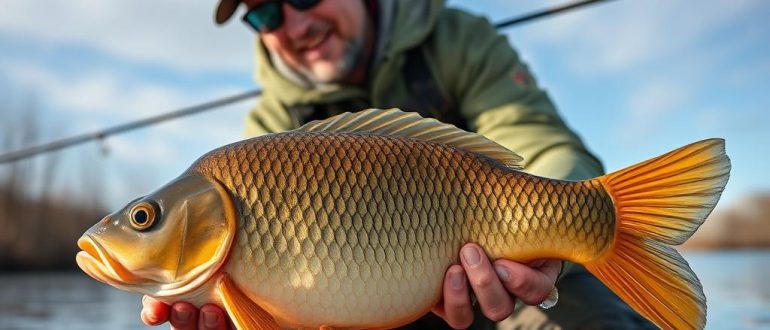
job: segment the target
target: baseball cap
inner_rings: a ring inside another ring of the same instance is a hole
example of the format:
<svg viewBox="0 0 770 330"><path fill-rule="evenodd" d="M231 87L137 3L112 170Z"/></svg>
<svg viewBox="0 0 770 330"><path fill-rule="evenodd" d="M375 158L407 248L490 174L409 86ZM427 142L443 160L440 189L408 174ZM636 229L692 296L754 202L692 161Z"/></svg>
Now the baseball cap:
<svg viewBox="0 0 770 330"><path fill-rule="evenodd" d="M215 17L215 22L218 24L222 24L226 22L226 21L230 19L237 9L241 1L239 0L220 0L216 10Z"/></svg>

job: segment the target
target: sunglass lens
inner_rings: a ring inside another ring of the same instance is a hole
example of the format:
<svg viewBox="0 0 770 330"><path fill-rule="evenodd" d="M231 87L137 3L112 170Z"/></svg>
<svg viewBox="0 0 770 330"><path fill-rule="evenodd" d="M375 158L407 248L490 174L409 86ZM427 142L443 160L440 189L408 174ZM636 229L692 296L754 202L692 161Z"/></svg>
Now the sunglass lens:
<svg viewBox="0 0 770 330"><path fill-rule="evenodd" d="M262 4L250 10L244 15L243 19L258 32L268 32L277 29L283 23L283 17L281 7L281 3L277 1L270 1Z"/></svg>
<svg viewBox="0 0 770 330"><path fill-rule="evenodd" d="M320 0L287 0L293 8L297 9L298 10L306 10L311 8L320 2Z"/></svg>

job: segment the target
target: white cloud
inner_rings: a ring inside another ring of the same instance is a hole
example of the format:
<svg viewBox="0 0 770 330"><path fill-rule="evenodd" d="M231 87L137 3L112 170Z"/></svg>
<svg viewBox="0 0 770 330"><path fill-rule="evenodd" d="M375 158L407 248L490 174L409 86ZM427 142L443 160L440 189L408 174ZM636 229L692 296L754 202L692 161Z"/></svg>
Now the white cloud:
<svg viewBox="0 0 770 330"><path fill-rule="evenodd" d="M15 63L6 67L6 73L16 85L42 95L46 102L56 105L57 109L66 109L70 112L74 111L87 113L91 112L106 111L111 108L109 105L115 102L114 98L119 90L118 82L114 77L104 73L85 74L74 77L67 77L59 75L36 63Z"/></svg>
<svg viewBox="0 0 770 330"><path fill-rule="evenodd" d="M114 136L105 141L105 146L111 154L122 161L128 161L140 165L145 165L149 163L160 164L171 162L180 157L173 147L169 144L167 139L153 138L155 139L142 139L128 138L124 136Z"/></svg>
<svg viewBox="0 0 770 330"><path fill-rule="evenodd" d="M213 86L204 91L189 91L172 86L143 81L129 81L112 72L84 72L73 76L60 74L47 68L39 63L29 62L18 62L6 66L6 73L10 81L21 88L36 92L57 111L74 115L107 115L113 118L113 122L122 120L137 119L157 115L175 109L188 106L215 98L240 92L242 88L235 86Z"/></svg>
<svg viewBox="0 0 770 330"><path fill-rule="evenodd" d="M4 0L0 16L0 31L55 45L83 46L101 51L128 60L164 65L187 71L210 70L227 70L235 72L250 72L252 68L252 54L253 34L235 19L227 26L218 29L213 22L214 1L150 0L118 1L68 0L33 1L21 0Z"/></svg>
<svg viewBox="0 0 770 330"><path fill-rule="evenodd" d="M631 114L640 119L647 121L658 120L661 115L674 110L688 99L691 90L685 85L670 81L660 80L662 81L651 81L637 89L636 93L629 98L627 108Z"/></svg>
<svg viewBox="0 0 770 330"><path fill-rule="evenodd" d="M693 119L693 123L700 129L704 131L714 131L718 129L722 125L724 125L727 120L724 109L714 108L703 109L703 110L696 113Z"/></svg>
<svg viewBox="0 0 770 330"><path fill-rule="evenodd" d="M526 28L518 34L531 46L566 54L560 58L579 79L597 80L607 78L623 85L610 88L623 94L604 96L609 99L619 99L620 117L613 134L624 140L636 139L640 136L647 136L669 126L670 119L685 112L698 113L692 106L711 95L722 81L714 84L714 73L718 74L721 80L730 80L736 83L761 80L755 60L736 63L735 58L740 54L761 44L757 35L766 38L766 30L759 28L741 28L742 32L753 31L751 35L739 34L728 40L715 41L721 34L732 33L758 7L765 4L761 1L751 0L728 2L700 1L695 9L690 1L651 0L647 1L613 1L554 17L545 23ZM713 127L715 115L703 115L698 122L704 127Z"/></svg>
<svg viewBox="0 0 770 330"><path fill-rule="evenodd" d="M628 110L628 114L623 122L619 123L618 128L618 134L624 139L631 140L638 139L639 136L645 136L653 134L660 129L660 125L670 116L681 110L682 106L690 101L694 91L692 85L684 84L670 80L659 80L651 79L640 85L628 99L624 108Z"/></svg>
<svg viewBox="0 0 770 330"><path fill-rule="evenodd" d="M176 85L165 85L142 80L128 79L119 74L108 72L85 72L72 76L54 71L47 70L44 63L17 61L6 66L5 78L14 82L15 89L33 91L42 101L42 106L48 120L54 119L49 125L59 128L55 134L47 134L43 137L45 141L94 131L130 121L146 118L240 91L241 87L217 85L201 87L191 91ZM142 183L127 184L132 188L126 193L110 196L110 204L127 198L127 193L133 194L155 186L179 173L195 159L211 149L240 139L244 113L255 100L249 100L215 111L165 123L128 134L112 136L103 141L111 163L117 166L104 184L106 186L121 185L118 180L135 177L134 172L142 173ZM66 152L63 157L73 160L77 158L75 152ZM77 165L73 165L66 172L77 171ZM10 111L21 111L13 107Z"/></svg>

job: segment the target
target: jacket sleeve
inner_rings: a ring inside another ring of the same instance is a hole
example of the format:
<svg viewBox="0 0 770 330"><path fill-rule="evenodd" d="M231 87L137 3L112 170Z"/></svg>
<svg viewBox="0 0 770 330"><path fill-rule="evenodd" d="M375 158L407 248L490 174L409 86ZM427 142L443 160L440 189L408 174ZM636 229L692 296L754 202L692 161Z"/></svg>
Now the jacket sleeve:
<svg viewBox="0 0 770 330"><path fill-rule="evenodd" d="M595 177L604 173L601 164L586 148L578 136L565 125L545 91L539 88L526 66L519 59L518 55L510 46L506 38L498 34L488 21L454 10L446 10L440 18L432 41L434 46L428 50L435 59L434 64L446 93L451 96L460 112L468 121L470 128L510 149L523 157L525 170L530 173L553 178L577 180Z"/></svg>
<svg viewBox="0 0 770 330"><path fill-rule="evenodd" d="M486 19L476 17L451 9L445 11L439 21L432 39L432 46L427 49L430 58L434 58L432 69L440 76L445 94L450 95L456 106L469 124L470 128L515 152L524 158L524 170L529 173L550 178L573 180L589 179L603 174L604 170L599 160L589 152L579 137L565 124L545 91L538 87L534 78L504 37L498 34ZM580 265L566 263L558 284L561 297L556 307L546 311L548 318L566 328L575 328L585 325L606 325L633 328L653 328L650 323L639 316Z"/></svg>
<svg viewBox="0 0 770 330"><path fill-rule="evenodd" d="M254 137L262 135L269 133L269 132L262 122L257 114L259 113L260 109L260 105L259 101L247 114L245 120L244 131L243 135L247 138Z"/></svg>
<svg viewBox="0 0 770 330"><path fill-rule="evenodd" d="M244 137L253 137L269 133L280 132L290 130L293 126L293 119L289 114L285 107L276 99L266 92L258 99L256 104L247 114L245 120Z"/></svg>

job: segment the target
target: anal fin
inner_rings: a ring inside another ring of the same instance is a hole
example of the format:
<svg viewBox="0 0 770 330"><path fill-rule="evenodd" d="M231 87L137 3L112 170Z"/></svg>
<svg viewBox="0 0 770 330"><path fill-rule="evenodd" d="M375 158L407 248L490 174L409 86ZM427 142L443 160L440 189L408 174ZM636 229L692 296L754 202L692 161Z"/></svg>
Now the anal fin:
<svg viewBox="0 0 770 330"><path fill-rule="evenodd" d="M227 312L236 328L241 329L274 330L281 329L272 316L244 294L226 274L217 282L217 290Z"/></svg>

